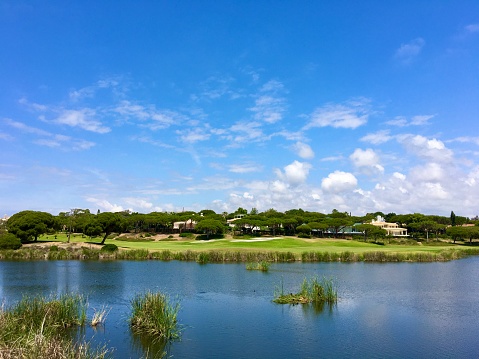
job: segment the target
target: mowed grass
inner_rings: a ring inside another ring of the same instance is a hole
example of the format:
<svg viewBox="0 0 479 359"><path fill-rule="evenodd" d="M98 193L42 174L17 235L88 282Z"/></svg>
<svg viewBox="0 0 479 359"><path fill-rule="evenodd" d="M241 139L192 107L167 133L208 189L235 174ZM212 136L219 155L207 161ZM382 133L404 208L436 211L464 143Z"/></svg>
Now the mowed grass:
<svg viewBox="0 0 479 359"><path fill-rule="evenodd" d="M423 245L380 245L352 240L334 239L325 239L305 240L297 238L285 237L264 241L254 241L254 240L239 242L229 239L206 241L197 241L193 240L183 241L132 242L128 242L111 240L107 240L106 243L115 243L119 248L138 249L146 249L151 251L162 250L168 250L176 252L189 250L194 251L220 250L235 251L286 251L298 254L307 251L334 252L332 253L349 251L355 253L361 253L374 251L395 252L434 252L438 253L446 249L456 248L460 249L465 247L459 245L453 246L448 244L431 246Z"/></svg>
<svg viewBox="0 0 479 359"><path fill-rule="evenodd" d="M409 253L439 253L444 250L453 249L459 250L468 248L467 246L443 242L442 243L432 242L430 246L426 243L414 244L388 244L380 245L372 243L354 240L321 238L305 239L290 237L276 237L272 239L265 236L257 239L239 240L230 238L206 241L181 238L177 240L169 240L141 242L118 241L114 239L107 239L105 243L115 244L122 249L145 249L149 251L159 251L168 250L174 252L180 252L189 251L200 252L213 250L236 251L257 251L290 252L299 255L304 252L314 251L335 253L350 252L358 254L368 252ZM76 243L97 244L102 240L98 237L92 238L76 234L71 236L70 243ZM40 237L39 242L47 241L63 243L67 242L67 234L60 233L55 236L51 235Z"/></svg>

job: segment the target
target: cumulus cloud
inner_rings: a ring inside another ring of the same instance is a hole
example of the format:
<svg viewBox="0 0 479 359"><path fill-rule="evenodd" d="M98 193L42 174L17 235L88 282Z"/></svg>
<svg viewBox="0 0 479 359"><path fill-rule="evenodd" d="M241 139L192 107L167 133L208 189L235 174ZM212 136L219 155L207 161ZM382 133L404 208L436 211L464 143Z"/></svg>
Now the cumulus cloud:
<svg viewBox="0 0 479 359"><path fill-rule="evenodd" d="M364 150L357 148L349 157L354 166L364 173L369 174L378 173L383 173L385 168L379 164L380 160L378 155L372 149L368 149Z"/></svg>
<svg viewBox="0 0 479 359"><path fill-rule="evenodd" d="M153 203L150 202L142 198L126 197L128 198L123 198L123 200L126 204L130 205L133 209L150 209L153 207Z"/></svg>
<svg viewBox="0 0 479 359"><path fill-rule="evenodd" d="M371 114L369 107L369 101L365 99L361 99L356 101L351 101L344 104L331 104L318 108L309 116L310 118L309 122L302 129L306 130L317 127L324 127L343 128L354 129L367 123L369 115Z"/></svg>
<svg viewBox="0 0 479 359"><path fill-rule="evenodd" d="M310 159L314 158L315 155L313 150L312 149L309 145L302 142L295 142L297 143L293 145L293 149L297 154L298 156L304 159Z"/></svg>
<svg viewBox="0 0 479 359"><path fill-rule="evenodd" d="M94 204L100 208L101 210L109 212L120 212L125 210L121 205L113 204L108 201L108 200L104 199L100 199L92 197L89 197L85 199L87 201Z"/></svg>
<svg viewBox="0 0 479 359"><path fill-rule="evenodd" d="M284 167L284 172L277 170L277 175L291 185L298 185L305 182L308 176L311 166L309 163L304 162L300 162L295 160L294 162Z"/></svg>
<svg viewBox="0 0 479 359"><path fill-rule="evenodd" d="M430 139L420 135L407 134L405 135L401 135L397 137L399 143L403 145L407 151L423 159L427 160L431 160L435 162L447 162L451 161L453 156L453 152L448 148L447 148L443 142L434 138Z"/></svg>
<svg viewBox="0 0 479 359"><path fill-rule="evenodd" d="M415 60L422 50L425 44L425 40L419 37L407 43L401 45L396 51L394 57L399 61L404 64L410 64Z"/></svg>
<svg viewBox="0 0 479 359"><path fill-rule="evenodd" d="M353 174L347 172L339 171L338 170L329 174L327 178L323 178L321 185L321 188L326 192L339 193L352 190L356 188L358 182L356 178Z"/></svg>

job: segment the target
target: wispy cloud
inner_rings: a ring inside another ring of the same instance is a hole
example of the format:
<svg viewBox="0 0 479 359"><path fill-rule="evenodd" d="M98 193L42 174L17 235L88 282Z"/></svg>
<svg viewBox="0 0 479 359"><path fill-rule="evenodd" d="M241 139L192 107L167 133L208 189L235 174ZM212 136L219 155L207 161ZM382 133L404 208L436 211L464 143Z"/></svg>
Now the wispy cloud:
<svg viewBox="0 0 479 359"><path fill-rule="evenodd" d="M477 24L470 24L466 26L465 27L466 32L471 33L479 33L479 24L475 23Z"/></svg>
<svg viewBox="0 0 479 359"><path fill-rule="evenodd" d="M377 145L380 144L385 143L394 138L390 135L390 131L388 130L381 130L374 133L370 133L364 136L359 141L366 142Z"/></svg>
<svg viewBox="0 0 479 359"><path fill-rule="evenodd" d="M206 141L210 139L211 135L207 129L205 128L201 128L197 127L197 128L182 130L177 130L176 132L179 136L180 141L183 141L189 143L193 143L201 141Z"/></svg>
<svg viewBox="0 0 479 359"><path fill-rule="evenodd" d="M99 121L95 119L96 114L95 110L86 108L79 110L66 110L62 111L58 117L53 121L59 124L67 125L73 127L78 127L88 131L103 134L110 132L111 130L109 127L105 126Z"/></svg>
<svg viewBox="0 0 479 359"><path fill-rule="evenodd" d="M354 129L367 123L368 119L372 112L371 112L369 104L370 101L366 99L358 99L342 104L331 104L318 108L309 116L310 120L303 128L303 130L308 130L317 127L326 127L341 128Z"/></svg>
<svg viewBox="0 0 479 359"><path fill-rule="evenodd" d="M120 115L123 120L131 120L144 126L152 130L158 130L167 128L173 125L179 125L183 123L188 119L186 116L174 111L166 109L158 109L153 105L143 105L127 100L122 100L113 110L113 112Z"/></svg>
<svg viewBox="0 0 479 359"><path fill-rule="evenodd" d="M400 127L413 126L422 126L430 124L430 120L436 116L434 115L419 115L417 116L413 116L409 121L407 118L400 116L397 117L393 120L387 121L386 124L388 125Z"/></svg>
<svg viewBox="0 0 479 359"><path fill-rule="evenodd" d="M262 170L262 166L255 163L247 163L243 164L231 164L229 167L229 171L235 173L244 173L259 172Z"/></svg>
<svg viewBox="0 0 479 359"><path fill-rule="evenodd" d="M281 120L286 109L285 100L280 94L285 91L283 84L275 80L271 80L262 86L259 93L256 97L254 106L248 109L254 113L254 118L256 121L260 121L268 123L274 123Z"/></svg>
<svg viewBox="0 0 479 359"><path fill-rule="evenodd" d="M403 44L395 51L394 58L402 63L407 65L411 63L418 57L422 50L425 45L425 41L423 38L419 37L407 43Z"/></svg>
<svg viewBox="0 0 479 359"><path fill-rule="evenodd" d="M44 137L35 139L32 142L38 145L45 146L53 148L57 148L77 150L86 150L96 145L94 144L96 143L85 140L72 138L73 137L58 134L54 134L47 131L30 126L20 122L9 119L5 119L4 122L8 125L22 132L39 136Z"/></svg>

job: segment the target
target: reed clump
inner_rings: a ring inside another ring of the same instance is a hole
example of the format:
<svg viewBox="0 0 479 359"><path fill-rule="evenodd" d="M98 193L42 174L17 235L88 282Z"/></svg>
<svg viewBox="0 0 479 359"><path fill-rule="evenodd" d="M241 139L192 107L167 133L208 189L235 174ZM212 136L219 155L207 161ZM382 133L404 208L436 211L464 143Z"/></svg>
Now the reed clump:
<svg viewBox="0 0 479 359"><path fill-rule="evenodd" d="M301 286L301 290L297 293L285 293L282 282L281 287L276 289L275 297L273 301L279 304L298 304L319 303L336 304L338 296L337 295L337 291L332 280L324 278L320 280L316 277L309 279L305 278Z"/></svg>
<svg viewBox="0 0 479 359"><path fill-rule="evenodd" d="M133 332L139 335L147 335L156 339L166 341L179 338L180 334L180 329L177 322L177 316L179 309L179 303L172 304L169 300L168 296L159 292L155 293L148 291L146 293L135 296L131 302L132 312L130 319L130 325Z"/></svg>
<svg viewBox="0 0 479 359"><path fill-rule="evenodd" d="M246 265L246 269L249 270L256 270L266 272L269 270L270 266L270 262L264 261L260 261L262 262L251 263L247 263Z"/></svg>
<svg viewBox="0 0 479 359"><path fill-rule="evenodd" d="M74 343L72 339L65 335L67 328L84 325L86 320L86 300L82 295L64 294L57 298L37 296L33 297L24 296L18 303L7 309L2 306L0 310L0 358L73 358L77 359L90 358L104 358L108 356L109 350L102 348L91 350L89 343L83 342Z"/></svg>

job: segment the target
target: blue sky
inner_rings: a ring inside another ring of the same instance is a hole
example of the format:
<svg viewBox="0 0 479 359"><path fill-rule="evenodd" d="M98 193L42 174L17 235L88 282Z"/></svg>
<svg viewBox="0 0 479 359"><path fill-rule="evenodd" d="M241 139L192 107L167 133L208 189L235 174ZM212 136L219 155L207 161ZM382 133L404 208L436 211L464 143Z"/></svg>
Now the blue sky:
<svg viewBox="0 0 479 359"><path fill-rule="evenodd" d="M1 1L0 13L0 215L28 209L57 213L74 208L108 211L131 209L139 212L195 210L234 211L237 207L285 210L296 208L329 213L333 208L359 215L377 211L403 213L419 212L431 214L475 216L479 210L479 2L475 1L190 1Z"/></svg>

